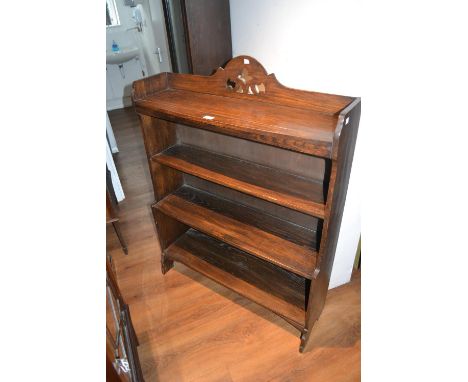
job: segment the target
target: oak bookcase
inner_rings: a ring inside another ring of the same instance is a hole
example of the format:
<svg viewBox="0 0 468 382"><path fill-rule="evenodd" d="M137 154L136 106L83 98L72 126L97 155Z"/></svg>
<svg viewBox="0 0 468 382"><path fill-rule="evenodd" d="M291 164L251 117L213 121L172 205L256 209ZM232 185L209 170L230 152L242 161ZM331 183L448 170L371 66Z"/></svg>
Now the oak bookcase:
<svg viewBox="0 0 468 382"><path fill-rule="evenodd" d="M141 124L156 200L152 208L162 252L161 261L162 272L166 273L176 260L278 314L301 331L300 352L304 349L315 321L319 318L325 302L342 216L360 116L360 99L293 89L283 86L252 57L239 55L210 76L163 73L134 82L132 97Z"/></svg>

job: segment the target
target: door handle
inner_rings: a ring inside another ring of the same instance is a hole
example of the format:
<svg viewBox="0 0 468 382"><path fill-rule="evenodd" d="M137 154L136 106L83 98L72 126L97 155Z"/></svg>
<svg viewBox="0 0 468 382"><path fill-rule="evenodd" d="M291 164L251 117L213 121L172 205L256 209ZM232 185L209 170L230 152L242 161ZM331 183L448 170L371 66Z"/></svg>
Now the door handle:
<svg viewBox="0 0 468 382"><path fill-rule="evenodd" d="M159 62L161 63L163 62L161 48L160 50L159 46L155 52L155 54L157 54L159 58Z"/></svg>

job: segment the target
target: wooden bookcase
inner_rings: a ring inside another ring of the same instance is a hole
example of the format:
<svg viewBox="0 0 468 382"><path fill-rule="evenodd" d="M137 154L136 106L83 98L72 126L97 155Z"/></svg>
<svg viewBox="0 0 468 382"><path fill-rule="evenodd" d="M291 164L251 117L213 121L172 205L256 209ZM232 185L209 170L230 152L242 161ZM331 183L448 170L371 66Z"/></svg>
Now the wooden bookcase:
<svg viewBox="0 0 468 382"><path fill-rule="evenodd" d="M152 207L162 252L161 257L162 272L166 273L176 260L278 314L302 332L300 350L304 349L315 321L319 318L325 302L342 216L360 116L360 99L293 89L283 86L252 57L238 56L210 76L164 73L137 81L133 85L133 101L141 123L156 200Z"/></svg>

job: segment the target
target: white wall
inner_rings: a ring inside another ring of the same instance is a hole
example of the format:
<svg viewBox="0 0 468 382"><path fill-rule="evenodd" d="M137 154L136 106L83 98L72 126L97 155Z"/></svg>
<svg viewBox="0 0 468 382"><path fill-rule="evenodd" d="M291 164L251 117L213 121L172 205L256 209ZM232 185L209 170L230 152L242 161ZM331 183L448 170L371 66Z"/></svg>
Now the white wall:
<svg viewBox="0 0 468 382"><path fill-rule="evenodd" d="M357 39L359 26L348 16L356 6L356 1L260 0L230 0L233 56L245 54L254 57L261 62L269 73L275 73L278 80L285 85L294 88L354 96L361 96L360 78L355 75L358 62L358 53L352 43L353 39ZM360 234L360 213L359 182L360 154L358 137L344 213L330 284L331 288L347 283L350 279ZM365 116L366 99L363 99L363 112ZM361 117L360 131L366 121Z"/></svg>

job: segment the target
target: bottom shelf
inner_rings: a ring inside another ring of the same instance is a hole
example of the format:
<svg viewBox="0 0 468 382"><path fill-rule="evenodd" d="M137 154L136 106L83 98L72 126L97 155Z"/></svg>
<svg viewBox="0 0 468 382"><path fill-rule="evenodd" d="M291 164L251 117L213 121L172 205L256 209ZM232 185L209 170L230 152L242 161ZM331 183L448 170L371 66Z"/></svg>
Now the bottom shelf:
<svg viewBox="0 0 468 382"><path fill-rule="evenodd" d="M227 244L192 229L189 230L165 250L165 256L170 259L183 264L191 268L274 312L287 320L298 328L303 328L305 324L306 286L306 279L275 265L239 250Z"/></svg>

